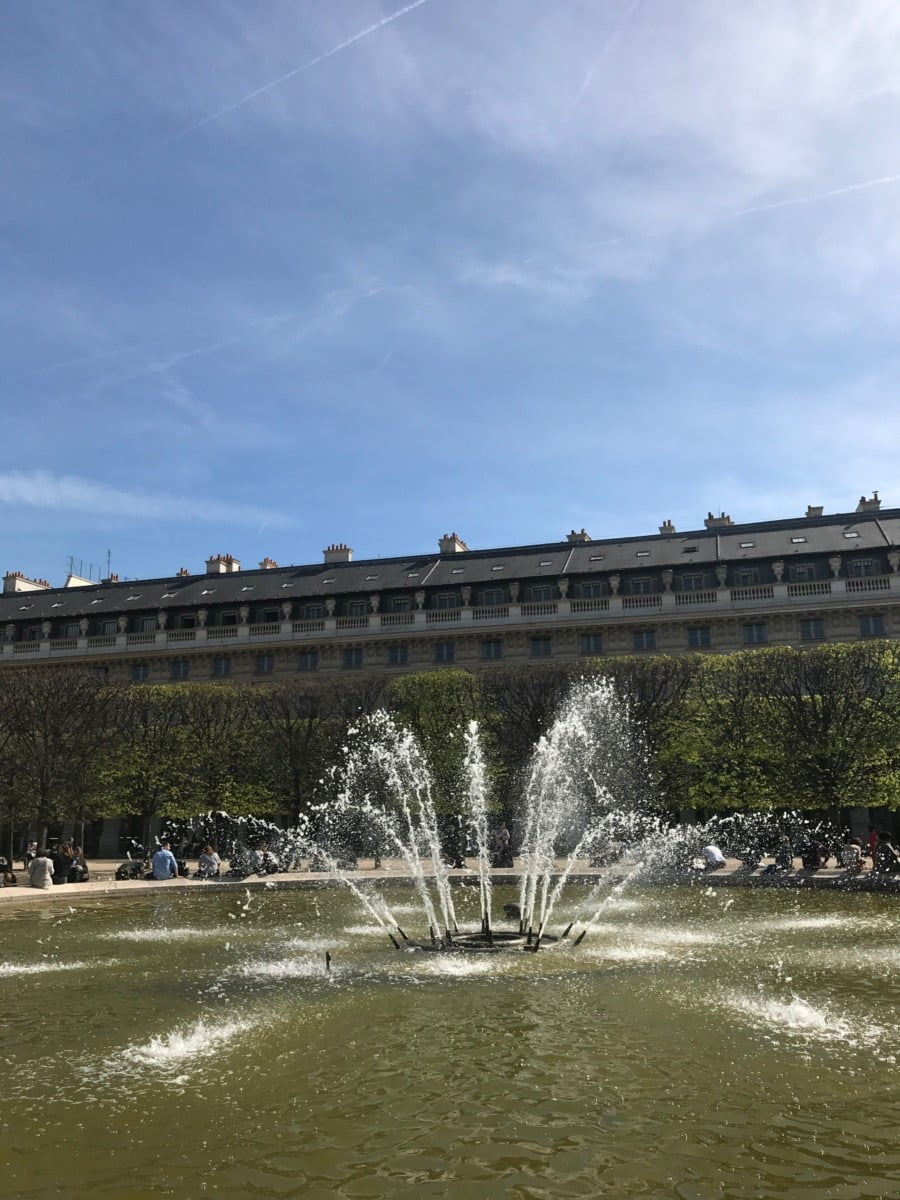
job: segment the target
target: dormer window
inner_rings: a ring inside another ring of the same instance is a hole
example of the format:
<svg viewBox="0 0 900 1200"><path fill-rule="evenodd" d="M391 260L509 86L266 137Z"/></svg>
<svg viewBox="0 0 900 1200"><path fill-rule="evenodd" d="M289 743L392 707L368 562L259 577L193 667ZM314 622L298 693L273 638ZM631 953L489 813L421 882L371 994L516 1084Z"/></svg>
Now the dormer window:
<svg viewBox="0 0 900 1200"><path fill-rule="evenodd" d="M636 553L636 557L646 557L650 555L650 550L638 550Z"/></svg>
<svg viewBox="0 0 900 1200"><path fill-rule="evenodd" d="M505 569L505 566L501 564L502 565L496 565L492 566L491 571L496 572L501 571Z"/></svg>
<svg viewBox="0 0 900 1200"><path fill-rule="evenodd" d="M859 531L845 531L843 535L845 539L855 539L860 537Z"/></svg>
<svg viewBox="0 0 900 1200"><path fill-rule="evenodd" d="M744 541L740 543L740 548L743 549L755 548L755 541Z"/></svg>
<svg viewBox="0 0 900 1200"><path fill-rule="evenodd" d="M792 536L790 540L792 544L801 544L807 542L807 538L804 536Z"/></svg>
<svg viewBox="0 0 900 1200"><path fill-rule="evenodd" d="M255 589L255 585L244 585L241 589L242 592L247 592Z"/></svg>
<svg viewBox="0 0 900 1200"><path fill-rule="evenodd" d="M126 601L131 601L140 598L140 594L132 594L125 597Z"/></svg>
<svg viewBox="0 0 900 1200"><path fill-rule="evenodd" d="M103 602L103 598L101 596L100 598L96 598L90 601L91 605L95 605Z"/></svg>
<svg viewBox="0 0 900 1200"><path fill-rule="evenodd" d="M214 588L208 588L201 591L201 595L205 596L210 595L214 593L216 589Z"/></svg>
<svg viewBox="0 0 900 1200"><path fill-rule="evenodd" d="M589 561L599 561L603 560L603 554L593 554L589 556Z"/></svg>
<svg viewBox="0 0 900 1200"><path fill-rule="evenodd" d="M161 595L163 599L167 598L171 598L175 597L176 593L174 592L166 592Z"/></svg>

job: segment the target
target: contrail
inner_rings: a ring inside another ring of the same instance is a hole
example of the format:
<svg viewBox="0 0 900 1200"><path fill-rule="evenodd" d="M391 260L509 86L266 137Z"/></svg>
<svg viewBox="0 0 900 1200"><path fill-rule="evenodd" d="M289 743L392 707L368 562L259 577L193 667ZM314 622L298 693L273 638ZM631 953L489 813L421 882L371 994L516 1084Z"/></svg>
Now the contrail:
<svg viewBox="0 0 900 1200"><path fill-rule="evenodd" d="M758 213L770 211L792 206L804 205L859 191L900 182L900 174L894 174L822 192L745 208L725 215L717 219L714 223L731 220Z"/></svg>
<svg viewBox="0 0 900 1200"><path fill-rule="evenodd" d="M403 7L389 14L326 51L246 94L237 100L206 116L171 135L138 151L116 165L120 167L163 148L218 120L289 80L304 73L425 4L429 0L414 0Z"/></svg>
<svg viewBox="0 0 900 1200"><path fill-rule="evenodd" d="M616 40L620 32L630 19L640 4L642 0L631 0L631 3L607 37L600 50L594 59L589 68L566 116L567 121L571 118L590 86L596 72L602 61Z"/></svg>

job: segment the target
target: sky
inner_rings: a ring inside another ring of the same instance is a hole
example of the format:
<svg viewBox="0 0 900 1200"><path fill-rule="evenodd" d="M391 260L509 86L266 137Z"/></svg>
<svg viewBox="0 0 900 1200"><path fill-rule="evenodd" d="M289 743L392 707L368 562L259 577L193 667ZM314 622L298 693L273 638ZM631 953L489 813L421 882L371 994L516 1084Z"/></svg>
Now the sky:
<svg viewBox="0 0 900 1200"><path fill-rule="evenodd" d="M662 520L693 531L712 510L742 522L802 516L809 504L844 513L877 488L886 506L900 505L900 303L900 3L888 0L326 0L5 0L0 66L0 569L62 583L71 559L84 574L157 578L229 552L250 568L267 556L282 564L317 562L330 542L347 542L359 558L427 553L451 530L474 549L556 541L583 527L595 538L655 533Z"/></svg>

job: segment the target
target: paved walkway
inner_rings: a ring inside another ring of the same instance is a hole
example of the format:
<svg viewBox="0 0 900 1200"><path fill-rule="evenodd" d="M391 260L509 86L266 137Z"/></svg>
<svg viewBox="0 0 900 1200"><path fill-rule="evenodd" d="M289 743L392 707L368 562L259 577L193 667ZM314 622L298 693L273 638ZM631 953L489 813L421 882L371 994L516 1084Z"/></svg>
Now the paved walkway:
<svg viewBox="0 0 900 1200"><path fill-rule="evenodd" d="M114 897L199 889L203 891L230 891L235 889L268 890L342 886L340 880L326 872L293 871L264 876L253 875L240 880L223 879L212 881L184 878L161 882L140 880L116 881L115 872L121 860L91 860L91 881L87 883L58 885L48 890L28 887L26 873L18 868L19 886L0 888L0 905L55 904ZM833 867L811 872L796 868L792 871L767 874L763 868L746 869L738 859L730 859L721 871L703 872L687 877L672 877L672 882L687 882L718 887L723 886L836 889L851 891L883 891L900 893L900 878L882 876L867 870L857 877L849 877L845 871ZM364 859L349 877L357 882L370 881L409 884L408 870L402 860L387 860L376 870L371 860ZM591 883L604 874L603 869L590 867L585 860L570 876L571 883ZM461 883L475 883L478 877L476 861L470 860L466 869L448 871L451 879ZM498 885L519 879L520 868L492 869L491 878ZM557 865L562 870L565 861L559 859Z"/></svg>

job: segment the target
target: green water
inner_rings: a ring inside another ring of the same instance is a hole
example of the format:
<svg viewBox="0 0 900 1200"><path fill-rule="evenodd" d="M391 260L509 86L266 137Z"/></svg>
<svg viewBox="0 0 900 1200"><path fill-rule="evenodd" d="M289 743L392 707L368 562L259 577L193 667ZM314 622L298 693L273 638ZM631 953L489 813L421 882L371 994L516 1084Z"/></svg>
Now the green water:
<svg viewBox="0 0 900 1200"><path fill-rule="evenodd" d="M900 908L894 897L696 889L633 892L579 948L476 957L398 952L369 928L346 893L311 891L190 895L0 909L0 1196L13 1198L197 1196L240 1197L588 1197L746 1200L773 1197L846 1200L900 1196L900 1104L897 1002L900 996ZM410 933L421 930L410 891L392 893ZM466 890L457 899L468 913L475 897Z"/></svg>

